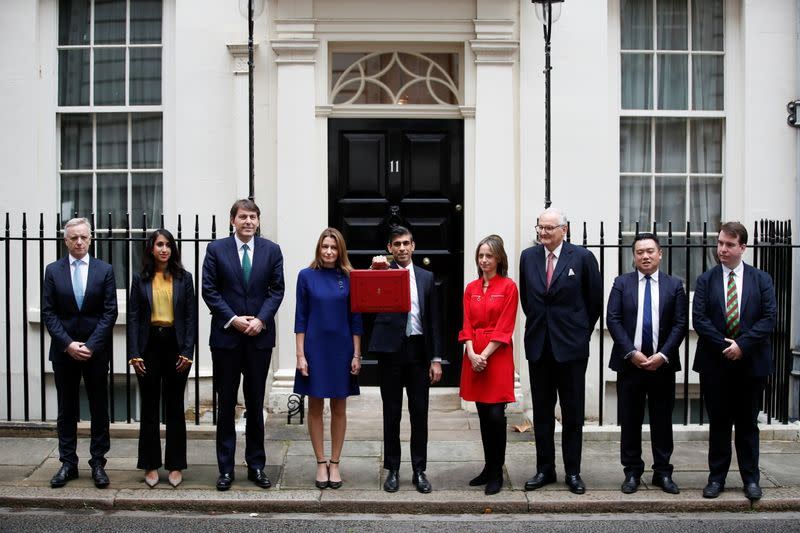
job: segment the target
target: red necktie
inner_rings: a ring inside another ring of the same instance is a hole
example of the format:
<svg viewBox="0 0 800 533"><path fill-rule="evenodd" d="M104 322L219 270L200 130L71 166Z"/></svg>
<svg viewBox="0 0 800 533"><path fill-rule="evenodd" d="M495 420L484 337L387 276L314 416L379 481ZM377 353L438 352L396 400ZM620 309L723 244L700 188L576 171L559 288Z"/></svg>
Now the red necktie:
<svg viewBox="0 0 800 533"><path fill-rule="evenodd" d="M553 275L554 267L555 256L553 252L549 252L547 263L546 280L546 286L547 290L549 290L551 283Z"/></svg>

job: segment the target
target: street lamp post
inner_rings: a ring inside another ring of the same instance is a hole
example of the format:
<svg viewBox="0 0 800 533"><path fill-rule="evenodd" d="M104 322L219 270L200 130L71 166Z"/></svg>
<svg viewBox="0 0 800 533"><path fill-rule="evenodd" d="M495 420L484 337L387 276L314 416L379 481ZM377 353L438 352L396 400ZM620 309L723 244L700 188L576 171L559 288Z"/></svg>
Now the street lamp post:
<svg viewBox="0 0 800 533"><path fill-rule="evenodd" d="M252 200L255 198L254 183L254 89L254 46L253 42L254 24L254 19L260 15L264 6L264 0L239 0L239 9L241 14L247 17L248 23L248 86L249 108L249 191L248 198Z"/></svg>
<svg viewBox="0 0 800 533"><path fill-rule="evenodd" d="M550 105L550 74L552 69L550 57L552 25L560 18L561 6L564 0L531 0L534 5L537 18L542 24L545 44L545 66L544 70L545 78L545 208L550 207L551 203L550 171L551 147L551 129L550 120L551 116Z"/></svg>

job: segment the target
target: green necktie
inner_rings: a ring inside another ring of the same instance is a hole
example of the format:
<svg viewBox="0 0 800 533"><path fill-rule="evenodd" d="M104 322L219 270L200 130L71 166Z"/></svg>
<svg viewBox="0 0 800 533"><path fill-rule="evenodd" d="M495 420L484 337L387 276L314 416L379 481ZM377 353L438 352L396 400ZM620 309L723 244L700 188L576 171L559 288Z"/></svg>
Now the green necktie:
<svg viewBox="0 0 800 533"><path fill-rule="evenodd" d="M242 262L243 278L244 276L245 285L249 284L250 275L252 267L250 256L248 252L249 248L248 244L243 244L242 248L243 252Z"/></svg>

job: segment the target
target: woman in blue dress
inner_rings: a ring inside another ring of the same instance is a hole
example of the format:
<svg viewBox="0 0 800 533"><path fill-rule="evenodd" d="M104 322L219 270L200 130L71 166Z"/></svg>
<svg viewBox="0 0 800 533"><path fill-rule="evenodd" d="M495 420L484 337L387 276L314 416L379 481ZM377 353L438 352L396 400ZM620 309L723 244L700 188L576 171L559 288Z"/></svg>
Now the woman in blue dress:
<svg viewBox="0 0 800 533"><path fill-rule="evenodd" d="M317 243L314 260L308 268L301 270L298 276L295 321L297 367L293 392L309 396L308 430L317 462L315 483L318 488L339 488L342 484L339 464L346 428L346 401L348 396L360 394L357 379L361 366L361 346L362 324L360 315L350 311L350 296L349 273L352 269L342 234L334 228L327 228L322 232ZM329 461L324 458L323 411L325 398L330 398L331 424L331 455Z"/></svg>

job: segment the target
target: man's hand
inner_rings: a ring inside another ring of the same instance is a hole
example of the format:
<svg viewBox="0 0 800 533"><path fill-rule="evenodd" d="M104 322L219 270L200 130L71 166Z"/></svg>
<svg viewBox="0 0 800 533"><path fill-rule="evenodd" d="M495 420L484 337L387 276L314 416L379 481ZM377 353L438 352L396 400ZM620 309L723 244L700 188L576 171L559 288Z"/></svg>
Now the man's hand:
<svg viewBox="0 0 800 533"><path fill-rule="evenodd" d="M66 351L72 358L78 361L85 361L91 358L92 352L84 343L73 341L68 346Z"/></svg>
<svg viewBox="0 0 800 533"><path fill-rule="evenodd" d="M265 327L264 323L258 318L251 317L249 321L248 327L242 332L250 336L255 336L259 334Z"/></svg>
<svg viewBox="0 0 800 533"><path fill-rule="evenodd" d="M441 362L431 362L429 372L430 384L435 384L441 380L442 372Z"/></svg>
<svg viewBox="0 0 800 533"><path fill-rule="evenodd" d="M649 359L640 351L635 351L633 355L630 359L631 363L638 368L643 368L642 365L646 363Z"/></svg>
<svg viewBox="0 0 800 533"><path fill-rule="evenodd" d="M236 316L231 323L231 324L235 329L243 333L245 333L249 325L250 321L253 317L251 316Z"/></svg>
<svg viewBox="0 0 800 533"><path fill-rule="evenodd" d="M372 258L372 263L370 268L374 270L381 270L388 269L389 266L385 256L383 255L379 255Z"/></svg>
<svg viewBox="0 0 800 533"><path fill-rule="evenodd" d="M192 361L186 357L180 355L176 364L176 372L181 373L189 370L192 364Z"/></svg>
<svg viewBox="0 0 800 533"><path fill-rule="evenodd" d="M137 375L142 376L146 374L146 369L144 363L144 361L139 358L131 360L131 365Z"/></svg>
<svg viewBox="0 0 800 533"><path fill-rule="evenodd" d="M726 348L722 352L727 359L732 360L738 360L742 358L743 354L741 349L738 345L734 339L725 338L724 340L731 344Z"/></svg>
<svg viewBox="0 0 800 533"><path fill-rule="evenodd" d="M648 357L646 361L639 366L644 370L654 371L661 367L665 362L663 358L660 353L657 353L649 357Z"/></svg>

